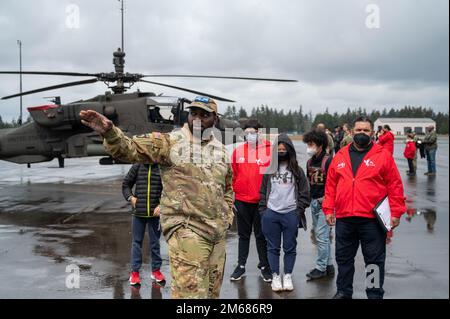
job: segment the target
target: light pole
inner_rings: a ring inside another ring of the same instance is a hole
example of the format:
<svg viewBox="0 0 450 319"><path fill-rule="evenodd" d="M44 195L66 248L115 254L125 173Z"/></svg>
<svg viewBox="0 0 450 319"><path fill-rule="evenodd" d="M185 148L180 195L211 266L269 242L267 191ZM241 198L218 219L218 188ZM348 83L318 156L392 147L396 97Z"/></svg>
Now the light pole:
<svg viewBox="0 0 450 319"><path fill-rule="evenodd" d="M21 40L17 40L17 43L19 47L19 61L20 79L20 93L22 93L22 44ZM18 120L18 124L21 125L22 125L22 96L20 96L20 115Z"/></svg>
<svg viewBox="0 0 450 319"><path fill-rule="evenodd" d="M121 3L121 49L123 53L124 51L124 0L119 0Z"/></svg>

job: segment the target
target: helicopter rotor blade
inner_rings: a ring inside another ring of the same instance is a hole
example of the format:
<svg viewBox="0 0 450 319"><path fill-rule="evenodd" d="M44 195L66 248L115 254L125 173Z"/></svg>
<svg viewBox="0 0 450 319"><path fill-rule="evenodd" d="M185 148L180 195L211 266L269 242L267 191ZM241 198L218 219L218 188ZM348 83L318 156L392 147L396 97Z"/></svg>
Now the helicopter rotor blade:
<svg viewBox="0 0 450 319"><path fill-rule="evenodd" d="M98 76L98 74L90 73L67 72L57 72L37 71L21 71L23 72L17 71L0 71L0 74L20 74L39 75L51 75L70 76Z"/></svg>
<svg viewBox="0 0 450 319"><path fill-rule="evenodd" d="M68 87L80 85L89 84L97 82L98 81L97 77L92 79L84 80L80 81L70 82L42 88L24 92L16 94L3 97L2 96L2 100L4 100L12 98L31 94L50 90Z"/></svg>
<svg viewBox="0 0 450 319"><path fill-rule="evenodd" d="M184 91L209 97L220 101L229 102L235 102L235 101L217 96L206 93L176 86L166 84L158 82L149 81L140 79L139 81L156 85L163 86L175 89Z"/></svg>
<svg viewBox="0 0 450 319"><path fill-rule="evenodd" d="M297 80L283 79L264 78L246 77L223 76L206 75L143 75L143 77L174 77L195 78L204 78L223 79L227 79L246 80L261 81L282 82L298 82Z"/></svg>

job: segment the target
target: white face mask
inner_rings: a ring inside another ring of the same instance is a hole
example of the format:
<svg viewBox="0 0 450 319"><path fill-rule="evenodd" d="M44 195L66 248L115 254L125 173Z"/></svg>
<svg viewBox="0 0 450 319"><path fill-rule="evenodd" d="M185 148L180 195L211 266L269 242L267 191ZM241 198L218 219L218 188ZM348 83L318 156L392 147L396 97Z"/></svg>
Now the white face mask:
<svg viewBox="0 0 450 319"><path fill-rule="evenodd" d="M306 152L309 157L312 157L317 154L317 149L312 147L307 147L307 148Z"/></svg>
<svg viewBox="0 0 450 319"><path fill-rule="evenodd" d="M257 143L258 139L258 134L256 133L249 133L246 135L246 139L249 144L253 144L253 145Z"/></svg>

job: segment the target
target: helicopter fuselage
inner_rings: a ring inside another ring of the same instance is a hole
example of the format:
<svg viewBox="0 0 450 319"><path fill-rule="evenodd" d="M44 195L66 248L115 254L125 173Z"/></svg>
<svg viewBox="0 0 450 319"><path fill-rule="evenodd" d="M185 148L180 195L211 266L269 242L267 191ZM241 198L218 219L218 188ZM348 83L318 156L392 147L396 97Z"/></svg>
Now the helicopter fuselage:
<svg viewBox="0 0 450 319"><path fill-rule="evenodd" d="M151 93L134 92L136 93L115 95L109 94L103 95L84 101L79 101L63 105L52 104L28 108L33 121L14 129L0 130L0 159L20 164L25 164L49 161L55 158L71 158L91 156L108 156L103 148L101 136L89 129L81 123L79 116L81 110L94 110L106 116L110 119L128 135L142 134L154 131L167 132L171 131L174 127L182 125L182 121L177 115L182 112L183 100L179 98L163 97L157 97ZM165 118L152 111L155 107L166 108L175 113Z"/></svg>
<svg viewBox="0 0 450 319"><path fill-rule="evenodd" d="M154 132L170 132L175 128L183 125L187 120L188 113L184 109L184 103L189 101L183 98L162 96L138 91L133 93L100 95L94 98L60 105L54 104L27 108L34 120L15 129L0 130L0 159L20 164L27 164L48 161L58 158L61 162L65 158L73 158L91 156L110 156L104 151L102 137L81 123L79 116L80 110L94 110L104 115L129 136ZM222 126L237 128L239 124L233 121L222 119ZM100 162L102 164L113 164L112 160Z"/></svg>

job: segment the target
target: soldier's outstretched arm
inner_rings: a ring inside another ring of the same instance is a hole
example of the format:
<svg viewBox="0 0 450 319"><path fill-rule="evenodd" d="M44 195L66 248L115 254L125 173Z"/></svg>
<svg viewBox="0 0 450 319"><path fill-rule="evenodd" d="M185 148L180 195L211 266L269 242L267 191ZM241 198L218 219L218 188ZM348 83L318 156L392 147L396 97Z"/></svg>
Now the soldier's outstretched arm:
<svg viewBox="0 0 450 319"><path fill-rule="evenodd" d="M115 127L111 121L101 114L91 110L80 112L80 117L83 124L89 127L103 136L104 140L103 144L107 153L116 158L122 161L131 163L156 164L169 165L170 140L168 134L155 133L138 136L130 138L123 133L119 128Z"/></svg>

